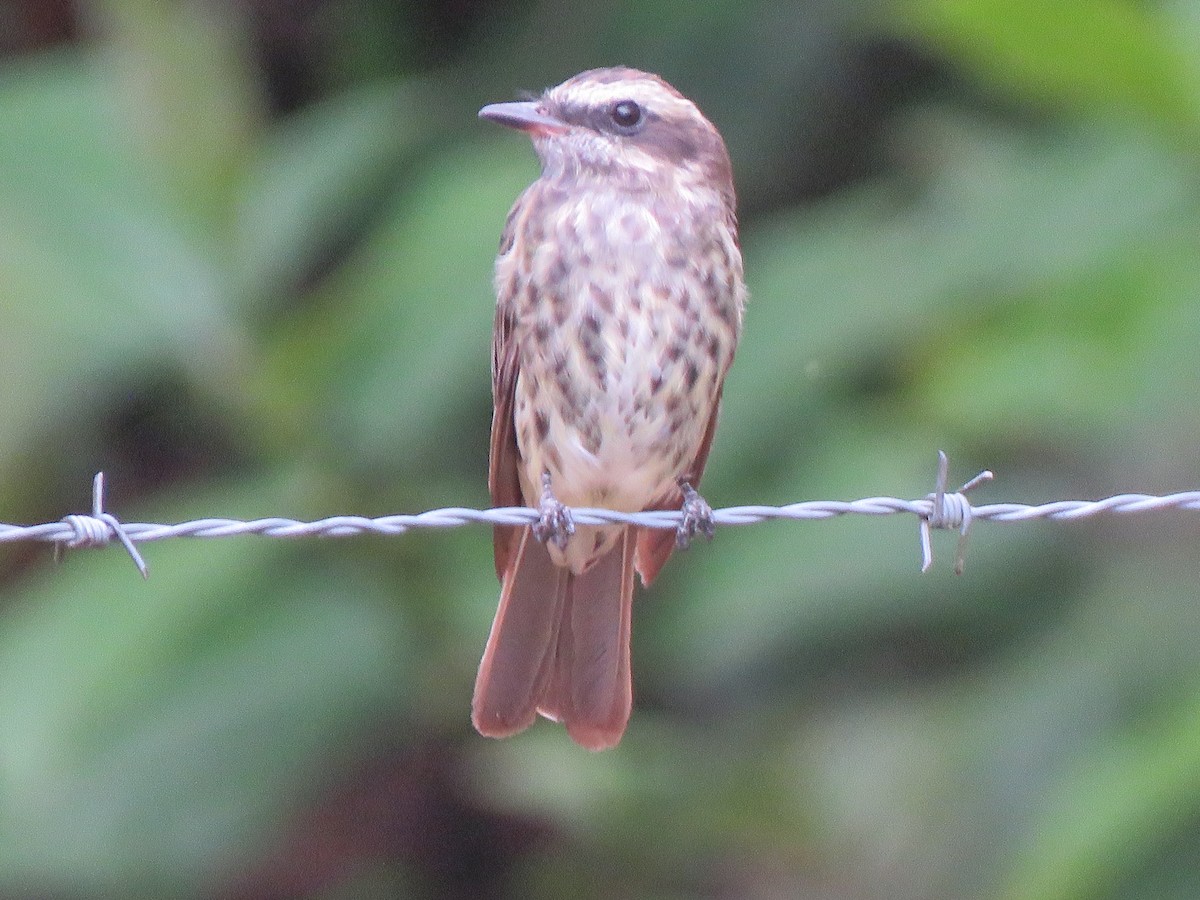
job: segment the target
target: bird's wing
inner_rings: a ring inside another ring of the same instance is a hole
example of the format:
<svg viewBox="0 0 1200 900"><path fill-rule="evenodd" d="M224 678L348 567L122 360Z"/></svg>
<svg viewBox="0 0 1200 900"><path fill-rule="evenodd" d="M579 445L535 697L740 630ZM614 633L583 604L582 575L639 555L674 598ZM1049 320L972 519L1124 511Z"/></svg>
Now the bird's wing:
<svg viewBox="0 0 1200 900"><path fill-rule="evenodd" d="M493 341L492 380L494 405L490 444L488 485L493 505L497 507L524 506L519 478L519 456L514 419L514 398L519 369L519 347L514 339L511 312L506 304L500 303L497 307ZM520 532L520 527L499 525L494 527L494 556L497 576L502 579L516 547Z"/></svg>

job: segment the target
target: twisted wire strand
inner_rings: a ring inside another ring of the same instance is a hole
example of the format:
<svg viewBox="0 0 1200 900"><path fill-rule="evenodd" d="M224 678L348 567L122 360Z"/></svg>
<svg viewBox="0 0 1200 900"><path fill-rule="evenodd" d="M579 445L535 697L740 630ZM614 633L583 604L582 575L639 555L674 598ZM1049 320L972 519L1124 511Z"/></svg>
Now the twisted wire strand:
<svg viewBox="0 0 1200 900"><path fill-rule="evenodd" d="M211 538L256 535L275 538L342 537L369 534L396 536L415 529L445 529L477 524L523 526L538 521L537 509L515 507L486 509L444 508L419 513L370 517L343 515L308 521L279 517L252 519L207 518L171 524L122 523L123 530L137 544L184 537ZM1036 505L1005 503L970 506L972 520L1010 523L1038 520L1073 521L1105 514L1138 514L1174 509L1200 512L1200 490L1163 495L1123 494L1095 501L1065 500ZM817 521L848 515L882 516L909 513L925 519L930 516L935 505L929 498L910 500L892 497L873 497L850 501L807 501L781 506L748 505L713 509L713 523L719 526L751 525L774 520ZM109 522L86 515L71 515L60 521L34 525L0 524L0 543L35 542L63 543L73 547L92 546L115 537ZM596 508L572 507L573 518L578 525L629 524L654 528L677 528L683 517L679 511L618 512ZM962 495L948 494L947 499L959 499Z"/></svg>
<svg viewBox="0 0 1200 900"><path fill-rule="evenodd" d="M207 518L173 524L123 523L103 509L103 472L94 478L92 515L72 514L60 521L34 525L0 524L0 543L39 541L69 548L102 546L115 539L120 541L145 577L149 571L135 545L174 538L213 538L252 535L275 538L344 537L367 534L394 536L416 529L453 528L479 524L524 526L538 522L539 510L523 507L480 509L449 507L419 513L370 517L347 515L304 521L281 517L253 519ZM1104 515L1134 515L1170 510L1200 511L1200 491L1186 491L1163 495L1125 493L1098 500L1064 500L1039 504L997 503L972 506L965 493L992 476L990 472L981 473L957 491L946 491L946 456L940 453L937 490L923 498L910 500L884 496L847 501L806 501L781 506L743 505L712 510L712 522L719 526L744 526L773 520L816 521L848 515L884 516L909 513L920 519L923 571L932 564L930 533L933 529L957 530L960 534L955 569L961 573L968 532L975 521L1014 523L1041 520L1070 522ZM578 507L571 510L576 525L630 524L650 528L676 529L682 524L684 514L678 510L625 513L602 509Z"/></svg>

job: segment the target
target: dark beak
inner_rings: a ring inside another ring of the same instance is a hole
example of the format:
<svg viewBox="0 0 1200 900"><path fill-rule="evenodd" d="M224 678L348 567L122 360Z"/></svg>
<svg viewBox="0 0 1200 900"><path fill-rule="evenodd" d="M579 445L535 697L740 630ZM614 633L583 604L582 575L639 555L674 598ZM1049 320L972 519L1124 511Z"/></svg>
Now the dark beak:
<svg viewBox="0 0 1200 900"><path fill-rule="evenodd" d="M557 133L565 132L568 128L566 123L542 111L539 103L535 101L492 103L479 110L480 117L502 125L534 134Z"/></svg>

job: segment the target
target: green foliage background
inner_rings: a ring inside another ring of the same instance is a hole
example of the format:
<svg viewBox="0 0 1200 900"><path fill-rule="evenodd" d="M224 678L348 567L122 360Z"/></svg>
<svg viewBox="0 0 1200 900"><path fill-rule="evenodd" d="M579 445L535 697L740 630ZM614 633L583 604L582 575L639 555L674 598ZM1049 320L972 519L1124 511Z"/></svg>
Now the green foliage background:
<svg viewBox="0 0 1200 900"><path fill-rule="evenodd" d="M727 135L738 176L751 307L704 490L713 505L925 494L941 447L959 480L987 466L999 476L977 499L1031 502L1196 486L1200 426L1200 2L915 0L903 2L519 2L475 6L459 33L432 45L421 5L356 0L310 4L323 53L304 101L284 111L270 98L255 40L267 4L94 0L80 5L80 39L6 60L0 70L0 520L39 523L85 507L92 472L108 472L111 507L128 521L396 512L485 503L491 259L508 204L537 173L527 142L475 121L478 106L617 61L658 71L699 102ZM938 541L939 567L919 576L914 521L858 519L731 529L674 562L635 612L635 717L619 749L588 755L548 723L499 744L474 735L467 719L472 680L498 593L485 528L386 539L169 541L144 547L153 575L143 584L119 550L71 554L57 567L41 546L8 547L0 555L0 892L7 896L466 896L982 898L1194 898L1200 871L1200 530L1193 515L1162 515L1101 523L977 527L964 577L950 575L951 538ZM917 60L926 77L899 79L878 59Z"/></svg>

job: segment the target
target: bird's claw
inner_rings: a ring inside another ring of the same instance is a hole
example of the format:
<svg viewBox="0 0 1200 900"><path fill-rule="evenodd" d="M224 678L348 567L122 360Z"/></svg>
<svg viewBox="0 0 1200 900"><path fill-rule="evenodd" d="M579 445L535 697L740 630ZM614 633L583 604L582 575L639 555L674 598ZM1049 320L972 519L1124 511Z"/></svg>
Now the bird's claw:
<svg viewBox="0 0 1200 900"><path fill-rule="evenodd" d="M538 509L540 514L539 520L532 525L534 538L543 543L551 543L561 551L566 549L569 540L576 530L570 508L558 501L552 492L549 473L544 473L542 480L542 493Z"/></svg>
<svg viewBox="0 0 1200 900"><path fill-rule="evenodd" d="M710 541L716 531L711 507L687 481L681 481L679 486L683 496L682 512L683 516L676 533L676 545L678 549L684 550L688 548L696 535L700 534Z"/></svg>

